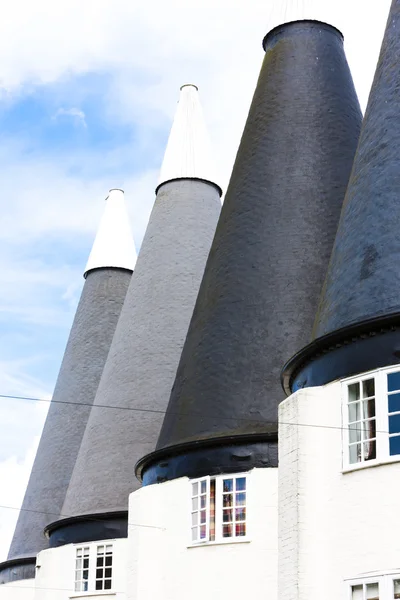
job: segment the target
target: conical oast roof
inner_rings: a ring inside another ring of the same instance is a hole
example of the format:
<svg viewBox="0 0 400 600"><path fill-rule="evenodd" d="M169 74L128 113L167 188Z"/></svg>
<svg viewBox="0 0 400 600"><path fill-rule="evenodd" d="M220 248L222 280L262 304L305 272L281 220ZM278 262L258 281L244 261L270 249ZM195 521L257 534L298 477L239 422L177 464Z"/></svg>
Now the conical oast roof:
<svg viewBox="0 0 400 600"><path fill-rule="evenodd" d="M265 56L188 333L155 454L143 458L137 468L145 484L181 476L197 476L254 467L277 465L277 407L283 396L279 378L281 366L291 354L309 340L316 309L327 267L360 130L361 113L344 52L342 35L334 28L321 22L304 21L287 24L274 29L264 40Z"/></svg>
<svg viewBox="0 0 400 600"><path fill-rule="evenodd" d="M133 271L136 263L136 251L130 225L125 203L123 190L119 189L111 189L109 195L106 199L106 206L85 270L85 277L90 270L99 268L112 267Z"/></svg>
<svg viewBox="0 0 400 600"><path fill-rule="evenodd" d="M167 144L159 179L159 186L168 181L184 178L200 179L217 184L218 179L213 158L213 153L207 129L204 125L204 119L197 86L190 84L184 84L180 90L180 98Z"/></svg>
<svg viewBox="0 0 400 600"><path fill-rule="evenodd" d="M400 102L398 91L400 84L400 74L395 66L400 59L400 0L393 0L386 30L351 176L313 333L314 342L306 348L287 365L284 374L285 391L312 385L320 385L339 378L400 362L400 336L398 328L400 324L400 204L399 200L400 180L399 148L400 138Z"/></svg>
<svg viewBox="0 0 400 600"><path fill-rule="evenodd" d="M86 279L72 326L49 410L8 556L9 561L28 556L34 561L37 553L49 545L43 533L45 526L60 515L65 496L95 395L128 287L136 257L132 237L129 232L131 243L126 245L128 255L121 258L121 265L107 260L107 252L102 253L103 264L92 254L94 261L86 270ZM105 248L109 247L106 238L107 223L103 219L98 233ZM129 224L125 214L126 223L120 222L121 233L126 240ZM111 192L105 214L110 214L109 202L115 202ZM122 193L122 200L118 198L119 209L124 211ZM97 236L93 248L99 247L99 240ZM113 222L110 230L116 233Z"/></svg>
<svg viewBox="0 0 400 600"><path fill-rule="evenodd" d="M124 531L121 511L127 511L129 494L138 487L134 472L135 463L144 454L154 449L176 370L221 207L219 188L215 182L193 177L193 170L182 167L180 177L163 183L159 188L132 279L85 433L63 508L63 513L78 516L76 522L61 522L49 525L50 545L58 545L71 541L126 536L126 515ZM182 148L187 139L194 140L182 128ZM194 107L197 120L197 99L193 102L191 93L190 105ZM185 88L181 91L181 102L187 103ZM205 124L196 120L197 133ZM171 149L169 145L166 154L169 161ZM94 512L97 516L97 521L89 517ZM191 123L189 108L186 122ZM81 515L89 515L86 522L82 519ZM109 410L103 406L116 407Z"/></svg>

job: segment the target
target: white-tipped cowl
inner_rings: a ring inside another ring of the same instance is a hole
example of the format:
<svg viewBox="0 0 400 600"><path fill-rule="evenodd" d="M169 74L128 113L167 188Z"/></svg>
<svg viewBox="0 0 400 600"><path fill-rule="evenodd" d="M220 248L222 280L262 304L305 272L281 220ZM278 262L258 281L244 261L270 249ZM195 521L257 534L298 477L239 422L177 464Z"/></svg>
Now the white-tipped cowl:
<svg viewBox="0 0 400 600"><path fill-rule="evenodd" d="M213 183L218 187L210 141L208 135L199 98L198 88L192 84L186 84L181 87L179 100L173 124L168 141L160 174L159 185L175 179L201 179Z"/></svg>
<svg viewBox="0 0 400 600"><path fill-rule="evenodd" d="M111 189L109 195L106 199L106 206L86 267L84 275L86 277L88 272L94 269L103 268L121 268L133 271L136 263L137 256L128 216L126 209L123 190L117 189Z"/></svg>

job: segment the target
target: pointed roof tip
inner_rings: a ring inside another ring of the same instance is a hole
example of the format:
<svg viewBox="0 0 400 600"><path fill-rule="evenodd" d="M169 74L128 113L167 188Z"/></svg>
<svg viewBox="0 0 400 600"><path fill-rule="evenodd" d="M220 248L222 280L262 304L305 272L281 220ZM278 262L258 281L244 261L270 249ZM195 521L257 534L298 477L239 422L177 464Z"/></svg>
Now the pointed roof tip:
<svg viewBox="0 0 400 600"><path fill-rule="evenodd" d="M198 86L192 83L185 83L187 84L183 84L180 88L180 92L181 90L182 92L183 88L188 87L192 87L196 89L194 90L199 90Z"/></svg>
<svg viewBox="0 0 400 600"><path fill-rule="evenodd" d="M217 187L222 196L222 190L215 172L215 166L209 138L204 119L197 86L191 83L185 83L180 88L180 97L165 152L156 193L162 184L179 179L193 179L206 181Z"/></svg>
<svg viewBox="0 0 400 600"><path fill-rule="evenodd" d="M124 199L124 190L117 188L111 188L106 199L106 205L92 248L84 273L85 279L91 270L102 268L119 268L133 271L136 263L137 255Z"/></svg>

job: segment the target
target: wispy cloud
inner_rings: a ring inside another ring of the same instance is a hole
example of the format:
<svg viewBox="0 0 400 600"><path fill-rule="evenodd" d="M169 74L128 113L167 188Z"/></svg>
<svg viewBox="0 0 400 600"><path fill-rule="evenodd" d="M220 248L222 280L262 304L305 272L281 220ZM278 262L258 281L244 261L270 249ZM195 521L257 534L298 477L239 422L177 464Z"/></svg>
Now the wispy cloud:
<svg viewBox="0 0 400 600"><path fill-rule="evenodd" d="M68 117L72 119L75 123L82 126L86 128L87 126L85 114L81 109L75 108L59 108L53 117L54 121L61 117Z"/></svg>

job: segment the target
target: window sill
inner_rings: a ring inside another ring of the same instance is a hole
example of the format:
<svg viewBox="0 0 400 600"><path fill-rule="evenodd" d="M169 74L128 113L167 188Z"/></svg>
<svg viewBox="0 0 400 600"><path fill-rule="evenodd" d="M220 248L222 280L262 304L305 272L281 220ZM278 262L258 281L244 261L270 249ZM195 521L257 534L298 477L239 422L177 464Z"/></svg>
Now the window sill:
<svg viewBox="0 0 400 600"><path fill-rule="evenodd" d="M72 599L85 598L99 596L115 596L116 594L117 593L111 590L99 590L97 591L77 592L70 595L69 598Z"/></svg>
<svg viewBox="0 0 400 600"><path fill-rule="evenodd" d="M346 474L350 473L369 468L377 467L381 466L400 462L400 455L396 455L396 456L384 458L385 459L377 459L356 464L352 465L348 465L342 468L342 474Z"/></svg>
<svg viewBox="0 0 400 600"><path fill-rule="evenodd" d="M244 539L238 539L230 540L232 539L227 540L211 541L199 543L189 544L187 546L188 549L203 547L205 547L232 544L236 545L237 544L250 543L252 539L246 538L242 538Z"/></svg>

